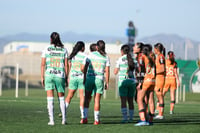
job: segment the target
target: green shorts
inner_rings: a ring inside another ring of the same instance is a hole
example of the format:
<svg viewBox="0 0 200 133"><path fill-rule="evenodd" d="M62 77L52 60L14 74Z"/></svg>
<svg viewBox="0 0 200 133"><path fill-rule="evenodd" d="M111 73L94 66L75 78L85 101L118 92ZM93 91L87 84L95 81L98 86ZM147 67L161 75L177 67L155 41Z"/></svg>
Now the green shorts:
<svg viewBox="0 0 200 133"><path fill-rule="evenodd" d="M133 80L129 79L127 79L123 80L121 83L120 81L118 85L119 89L119 94L120 96L133 97L135 96L136 84Z"/></svg>
<svg viewBox="0 0 200 133"><path fill-rule="evenodd" d="M85 89L85 87L83 83L83 79L78 77L70 77L69 88L70 89L74 90L81 89Z"/></svg>
<svg viewBox="0 0 200 133"><path fill-rule="evenodd" d="M65 93L65 79L63 78L48 77L46 78L45 79L45 90L48 91L46 90L51 90L56 89L57 91L57 92L61 93Z"/></svg>
<svg viewBox="0 0 200 133"><path fill-rule="evenodd" d="M95 94L96 93L103 94L104 90L104 81L100 79L96 78L92 76L91 77L87 77L86 80L85 85L85 89L88 91L93 91L91 92Z"/></svg>

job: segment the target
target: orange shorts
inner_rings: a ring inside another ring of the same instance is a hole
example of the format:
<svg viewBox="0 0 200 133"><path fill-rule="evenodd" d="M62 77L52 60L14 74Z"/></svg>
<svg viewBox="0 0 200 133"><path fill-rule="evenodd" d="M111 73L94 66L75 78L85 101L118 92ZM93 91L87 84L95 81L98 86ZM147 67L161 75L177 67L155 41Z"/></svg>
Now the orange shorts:
<svg viewBox="0 0 200 133"><path fill-rule="evenodd" d="M165 81L165 79L164 75L156 75L155 89L155 91L156 91L160 92L158 91L162 92L163 90L164 85Z"/></svg>
<svg viewBox="0 0 200 133"><path fill-rule="evenodd" d="M154 82L152 81L147 81L145 79L142 85L142 89L148 91L146 90L150 91L153 91L155 87L155 80Z"/></svg>
<svg viewBox="0 0 200 133"><path fill-rule="evenodd" d="M176 79L174 78L166 78L165 80L165 84L163 89L166 93L167 92L169 88L174 90L177 89Z"/></svg>

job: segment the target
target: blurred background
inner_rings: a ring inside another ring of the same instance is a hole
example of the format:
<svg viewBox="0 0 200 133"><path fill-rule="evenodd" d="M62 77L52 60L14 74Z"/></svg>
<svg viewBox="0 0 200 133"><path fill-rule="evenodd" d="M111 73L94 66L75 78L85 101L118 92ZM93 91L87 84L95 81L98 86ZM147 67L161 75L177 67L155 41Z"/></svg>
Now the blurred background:
<svg viewBox="0 0 200 133"><path fill-rule="evenodd" d="M40 77L40 69L41 53L44 48L50 44L50 34L55 31L61 34L61 39L68 51L70 53L75 43L80 40L86 42L86 53L88 53L90 44L101 39L107 43L106 50L111 60L111 84L113 84L110 89L115 89L115 80L116 78L113 73L116 61L120 55L120 49L121 45L126 43L133 44L138 41L151 44L153 45L158 42L163 43L167 51L171 50L175 52L176 58L178 64L180 77L182 81L181 90L185 86L186 92L200 92L200 75L198 63L200 56L200 41L199 37L200 33L200 18L198 14L200 11L200 1L196 0L185 1L181 0L147 0L125 0L121 1L111 0L107 1L107 0L96 1L92 0L75 0L71 1L65 0L19 0L15 1L11 0L0 0L0 18L1 16L0 27L0 61L1 81L2 95L4 90L12 89L16 87L16 72L19 71L19 88L23 88L27 87L32 88L41 88ZM130 29L130 22L132 22L132 26Z"/></svg>

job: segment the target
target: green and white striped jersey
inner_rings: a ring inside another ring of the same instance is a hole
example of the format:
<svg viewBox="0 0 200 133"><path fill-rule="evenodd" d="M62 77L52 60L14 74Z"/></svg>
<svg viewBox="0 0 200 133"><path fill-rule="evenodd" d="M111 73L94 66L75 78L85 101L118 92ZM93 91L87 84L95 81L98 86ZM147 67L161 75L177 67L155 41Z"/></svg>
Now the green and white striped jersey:
<svg viewBox="0 0 200 133"><path fill-rule="evenodd" d="M93 52L91 52L88 56L87 61L89 64L88 70L87 72L87 76L95 76L96 78L104 80L105 67L110 66L110 60L108 56L104 56L102 55L97 51Z"/></svg>
<svg viewBox="0 0 200 133"><path fill-rule="evenodd" d="M79 52L72 58L71 63L70 76L74 76L72 77L77 76L80 78L83 78L83 74L81 70L81 64L84 65L85 65L86 59L87 59L87 55L82 52Z"/></svg>
<svg viewBox="0 0 200 133"><path fill-rule="evenodd" d="M127 55L125 55L121 56L117 61L116 64L116 68L120 69L119 70L118 74L119 78L120 81L125 79L129 79L127 78L131 79L135 79L135 72L133 71L129 71L128 73L128 64ZM133 60L135 64L135 70L137 66L137 61L134 57Z"/></svg>
<svg viewBox="0 0 200 133"><path fill-rule="evenodd" d="M66 48L54 47L54 45L51 45L47 47L43 50L41 58L46 58L46 66L45 77L49 77L53 78L56 77L61 78L65 78L65 58L69 57L68 56L68 53Z"/></svg>

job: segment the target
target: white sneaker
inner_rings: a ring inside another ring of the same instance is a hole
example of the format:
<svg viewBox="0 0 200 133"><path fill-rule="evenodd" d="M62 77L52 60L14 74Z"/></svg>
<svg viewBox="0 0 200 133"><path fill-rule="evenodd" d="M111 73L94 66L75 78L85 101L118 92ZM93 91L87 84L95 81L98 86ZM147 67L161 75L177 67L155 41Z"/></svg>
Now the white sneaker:
<svg viewBox="0 0 200 133"><path fill-rule="evenodd" d="M170 115L174 114L174 112L172 111L170 111Z"/></svg>
<svg viewBox="0 0 200 133"><path fill-rule="evenodd" d="M153 118L155 119L160 119L160 120L164 119L164 116L160 116L158 115Z"/></svg>
<svg viewBox="0 0 200 133"><path fill-rule="evenodd" d="M66 125L66 121L64 120L62 120L62 125Z"/></svg>
<svg viewBox="0 0 200 133"><path fill-rule="evenodd" d="M52 126L56 125L54 123L54 121L51 121L47 123L49 124L48 125Z"/></svg>

